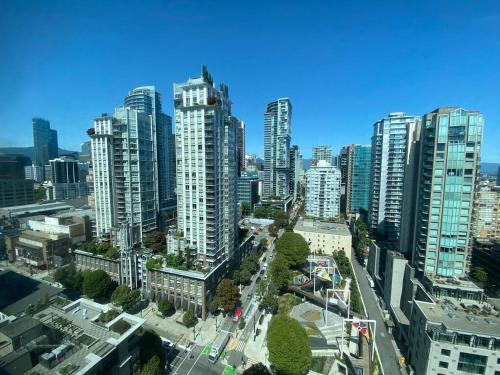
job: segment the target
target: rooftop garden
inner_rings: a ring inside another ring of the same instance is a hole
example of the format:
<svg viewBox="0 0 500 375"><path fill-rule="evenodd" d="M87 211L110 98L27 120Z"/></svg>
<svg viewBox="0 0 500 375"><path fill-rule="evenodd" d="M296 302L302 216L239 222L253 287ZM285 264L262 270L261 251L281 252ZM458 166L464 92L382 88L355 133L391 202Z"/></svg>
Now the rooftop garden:
<svg viewBox="0 0 500 375"><path fill-rule="evenodd" d="M99 255L107 258L114 259L118 259L120 255L118 249L109 243L100 243L90 242L86 242L79 245L79 250L91 253L95 255Z"/></svg>
<svg viewBox="0 0 500 375"><path fill-rule="evenodd" d="M161 257L156 257L151 259L147 261L146 265L147 269L160 269L164 267L167 267L185 271L193 271L200 272L206 274L209 270L209 268L203 266L190 259L186 259L186 257L182 255L171 254L161 253Z"/></svg>
<svg viewBox="0 0 500 375"><path fill-rule="evenodd" d="M116 318L120 313L116 309L112 309L108 311L99 315L98 322L104 323L104 324L109 322Z"/></svg>
<svg viewBox="0 0 500 375"><path fill-rule="evenodd" d="M122 320L117 321L112 327L111 325L111 330L121 335L122 334L126 332L131 326L128 322L122 319Z"/></svg>

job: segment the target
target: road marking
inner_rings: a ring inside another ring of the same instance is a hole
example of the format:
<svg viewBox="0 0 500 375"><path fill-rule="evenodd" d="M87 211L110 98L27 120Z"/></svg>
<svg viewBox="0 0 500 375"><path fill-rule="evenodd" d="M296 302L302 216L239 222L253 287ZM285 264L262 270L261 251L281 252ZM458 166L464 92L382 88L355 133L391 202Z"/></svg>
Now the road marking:
<svg viewBox="0 0 500 375"><path fill-rule="evenodd" d="M199 360L202 354L203 354L203 350L202 353L201 351L198 357L195 361L193 365L187 373L186 375L189 375L190 374L192 370L195 366Z"/></svg>

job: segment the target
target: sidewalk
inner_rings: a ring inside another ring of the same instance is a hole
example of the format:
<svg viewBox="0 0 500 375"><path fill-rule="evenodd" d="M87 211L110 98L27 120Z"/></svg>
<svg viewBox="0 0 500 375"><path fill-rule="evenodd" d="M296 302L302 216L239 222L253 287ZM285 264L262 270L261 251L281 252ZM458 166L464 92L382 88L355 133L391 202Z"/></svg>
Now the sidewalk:
<svg viewBox="0 0 500 375"><path fill-rule="evenodd" d="M194 340L195 343L200 346L205 346L211 343L217 335L215 328L215 320L213 317L209 317L204 321L200 319L194 328L188 328L176 321L182 321L182 319L184 312L180 310L176 311L173 315L166 317L157 316L157 308L156 303L150 303L149 306L142 311L142 318L146 320L146 325L155 330L162 336L173 341L177 341L184 339L191 342ZM222 321L222 317L218 317L218 325ZM141 318L141 311L135 315ZM194 334L196 338L194 339Z"/></svg>
<svg viewBox="0 0 500 375"><path fill-rule="evenodd" d="M262 324L258 324L257 328L261 330L260 334L256 338L255 342L253 341L253 337L250 337L245 346L244 351L245 356L248 358L246 367L250 367L252 364L260 362L269 367L270 365L268 358L269 355L266 343L267 330L272 316L271 314L265 314Z"/></svg>

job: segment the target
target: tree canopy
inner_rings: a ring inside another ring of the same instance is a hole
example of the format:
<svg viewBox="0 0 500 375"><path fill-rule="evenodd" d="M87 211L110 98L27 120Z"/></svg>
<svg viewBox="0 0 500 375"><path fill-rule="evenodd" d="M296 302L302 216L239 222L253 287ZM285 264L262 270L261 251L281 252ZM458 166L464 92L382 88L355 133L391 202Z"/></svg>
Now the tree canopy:
<svg viewBox="0 0 500 375"><path fill-rule="evenodd" d="M291 268L296 268L302 265L307 261L307 257L310 253L309 247L304 238L299 234L291 232L285 232L276 242L276 250L277 254L283 255L287 260Z"/></svg>
<svg viewBox="0 0 500 375"><path fill-rule="evenodd" d="M126 285L119 285L114 291L112 295L111 296L111 301L114 305L121 306L125 301L127 297L130 292L130 288Z"/></svg>
<svg viewBox="0 0 500 375"><path fill-rule="evenodd" d="M271 277L271 282L278 291L282 291L286 288L291 277L291 272L290 272L288 259L282 254L278 253L270 265L269 271L270 279Z"/></svg>
<svg viewBox="0 0 500 375"><path fill-rule="evenodd" d="M183 320L183 324L187 327L190 327L196 324L197 319L192 309L188 309L184 314L182 320Z"/></svg>
<svg viewBox="0 0 500 375"><path fill-rule="evenodd" d="M54 280L62 284L65 288L81 293L83 280L83 276L81 272L77 272L75 264L73 263L68 265L57 269L54 274Z"/></svg>
<svg viewBox="0 0 500 375"><path fill-rule="evenodd" d="M140 350L139 355L141 365L144 366L150 359L156 355L160 358L160 362L163 363L165 351L163 347L161 339L156 332L147 330L143 332L139 340L139 346Z"/></svg>
<svg viewBox="0 0 500 375"><path fill-rule="evenodd" d="M158 301L158 311L164 316L168 315L173 309L173 305L165 296Z"/></svg>
<svg viewBox="0 0 500 375"><path fill-rule="evenodd" d="M298 321L282 314L273 317L267 335L267 340L269 352L269 359L277 375L302 375L307 373L310 369L312 358L310 341L304 328L300 325Z"/></svg>
<svg viewBox="0 0 500 375"><path fill-rule="evenodd" d="M221 308L226 312L230 312L234 310L238 301L240 296L238 287L234 283L231 279L223 279L217 288L216 297L220 308Z"/></svg>
<svg viewBox="0 0 500 375"><path fill-rule="evenodd" d="M148 361L142 369L141 374L142 375L162 375L160 359L158 355L153 355Z"/></svg>
<svg viewBox="0 0 500 375"><path fill-rule="evenodd" d="M472 277L476 280L481 283L486 283L488 280L488 275L484 268L479 266L477 266L472 269Z"/></svg>
<svg viewBox="0 0 500 375"><path fill-rule="evenodd" d="M83 277L82 292L90 298L95 299L108 298L114 290L115 284L110 277L105 271L101 270L97 270L95 271L87 271L83 273Z"/></svg>
<svg viewBox="0 0 500 375"><path fill-rule="evenodd" d="M258 363L254 364L243 372L243 375L272 375L268 368L264 365L261 363Z"/></svg>

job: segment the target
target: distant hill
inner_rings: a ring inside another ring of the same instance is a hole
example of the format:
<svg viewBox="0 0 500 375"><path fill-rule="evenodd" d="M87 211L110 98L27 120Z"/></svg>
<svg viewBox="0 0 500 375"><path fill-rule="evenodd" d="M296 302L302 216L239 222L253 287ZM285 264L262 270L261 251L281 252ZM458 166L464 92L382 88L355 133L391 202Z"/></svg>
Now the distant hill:
<svg viewBox="0 0 500 375"><path fill-rule="evenodd" d="M500 165L500 163L492 163L485 162L481 163L481 172L490 175L495 175L498 173L498 169Z"/></svg>
<svg viewBox="0 0 500 375"><path fill-rule="evenodd" d="M13 154L21 154L28 157L32 160L34 160L34 147L32 146L30 147L0 147L0 153ZM78 152L74 151L67 150L59 148L59 155L65 155L72 154L76 152L78 155Z"/></svg>

